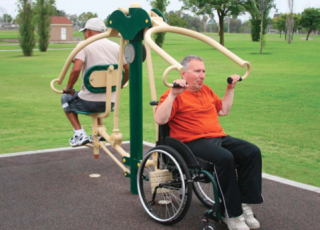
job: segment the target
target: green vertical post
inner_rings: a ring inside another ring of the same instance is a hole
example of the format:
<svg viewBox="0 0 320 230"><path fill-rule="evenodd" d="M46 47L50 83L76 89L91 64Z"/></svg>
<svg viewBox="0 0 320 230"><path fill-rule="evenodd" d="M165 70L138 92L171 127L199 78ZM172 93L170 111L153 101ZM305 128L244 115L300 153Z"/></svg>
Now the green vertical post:
<svg viewBox="0 0 320 230"><path fill-rule="evenodd" d="M130 65L130 157L123 157L124 164L130 166L130 174L125 174L126 177L130 177L131 185L131 194L138 194L137 183L138 164L141 160L143 156L143 129L142 96L143 92L142 85L142 45L144 29L152 26L149 14L144 10L143 10L139 4L132 4L129 9L129 15L125 15L125 13L120 10L114 11L110 16L108 22L108 27L116 29L122 36L125 40L129 40L129 43L133 46L135 53L133 62Z"/></svg>
<svg viewBox="0 0 320 230"><path fill-rule="evenodd" d="M142 96L142 90L143 92L142 83L142 49L143 31L139 31L133 40L130 40L130 42L133 46L135 51L135 56L134 60L130 65L130 159L131 157L130 166L131 194L138 194L137 185L137 175L138 167L137 162L142 159L143 155L143 119ZM129 8L129 15L132 15L137 8Z"/></svg>

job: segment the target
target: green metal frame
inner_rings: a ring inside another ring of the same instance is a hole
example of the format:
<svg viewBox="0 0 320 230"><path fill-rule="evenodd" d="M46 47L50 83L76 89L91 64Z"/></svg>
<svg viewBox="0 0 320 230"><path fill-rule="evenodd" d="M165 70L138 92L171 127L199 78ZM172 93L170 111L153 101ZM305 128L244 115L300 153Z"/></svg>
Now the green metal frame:
<svg viewBox="0 0 320 230"><path fill-rule="evenodd" d="M108 70L108 69L110 65L96 65L89 68L84 76L84 77L83 81L85 86L90 92L95 93L105 93L106 91L106 87L93 87L90 83L90 76L93 72L98 71L104 71ZM116 70L118 69L118 65L116 64L112 64L113 67L114 65L114 70ZM116 90L116 86L112 86L112 92L115 92ZM122 79L122 83L123 85L124 77L124 70L122 74L123 75Z"/></svg>
<svg viewBox="0 0 320 230"><path fill-rule="evenodd" d="M113 12L109 18L108 23L108 27L112 28L117 30L125 40L129 40L129 43L132 44L135 50L135 56L134 60L130 65L130 158L123 159L130 168L130 174L126 174L126 177L130 177L131 191L132 194L138 194L137 185L137 180L138 164L141 160L143 156L143 130L142 95L143 90L142 85L142 45L144 29L151 27L151 19L147 12L140 8L129 8L129 16L125 15L122 11L118 10Z"/></svg>
<svg viewBox="0 0 320 230"><path fill-rule="evenodd" d="M201 172L202 173L206 175L210 180L212 182L214 194L215 202L219 207L220 205L220 199L219 197L217 184L213 176L210 172L207 171L202 169ZM220 221L221 219L221 214L218 210L218 212L216 212L216 216ZM211 210L209 210L207 211L209 216L212 216L214 212Z"/></svg>
<svg viewBox="0 0 320 230"><path fill-rule="evenodd" d="M152 11L159 15L161 17L162 17L164 22L168 22L167 21L161 11L155 8L153 9L152 10Z"/></svg>

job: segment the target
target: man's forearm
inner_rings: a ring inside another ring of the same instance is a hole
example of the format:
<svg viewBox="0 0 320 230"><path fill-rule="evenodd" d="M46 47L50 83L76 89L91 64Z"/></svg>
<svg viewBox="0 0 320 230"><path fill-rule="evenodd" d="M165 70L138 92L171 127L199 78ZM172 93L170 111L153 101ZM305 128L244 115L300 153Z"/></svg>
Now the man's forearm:
<svg viewBox="0 0 320 230"><path fill-rule="evenodd" d="M72 70L72 72L70 74L67 86L67 88L72 89L76 82L77 82L80 72Z"/></svg>
<svg viewBox="0 0 320 230"><path fill-rule="evenodd" d="M129 78L129 64L128 63L123 66L124 72L124 81L122 87L128 82Z"/></svg>
<svg viewBox="0 0 320 230"><path fill-rule="evenodd" d="M219 112L218 115L221 116L225 116L229 114L231 108L233 103L234 93L234 88L229 88L228 86L226 92L222 100L222 108Z"/></svg>
<svg viewBox="0 0 320 230"><path fill-rule="evenodd" d="M156 109L155 116L155 122L160 125L167 123L171 114L171 112L174 99L175 101L176 96L175 96L170 93L169 94L167 97L160 106Z"/></svg>

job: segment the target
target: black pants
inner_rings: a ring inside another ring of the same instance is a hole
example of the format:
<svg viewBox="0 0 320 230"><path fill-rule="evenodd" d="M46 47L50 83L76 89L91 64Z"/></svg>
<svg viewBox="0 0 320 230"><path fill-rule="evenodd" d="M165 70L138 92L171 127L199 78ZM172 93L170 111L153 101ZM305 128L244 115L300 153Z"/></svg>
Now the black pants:
<svg viewBox="0 0 320 230"><path fill-rule="evenodd" d="M235 217L239 216L243 213L241 203L256 204L262 203L263 199L261 195L262 173L262 162L260 149L256 146L246 141L231 137L230 135L225 137L205 139L203 138L186 143L195 155L196 156L213 163L215 168L215 172L217 176L217 181L225 208L226 214L230 217Z"/></svg>

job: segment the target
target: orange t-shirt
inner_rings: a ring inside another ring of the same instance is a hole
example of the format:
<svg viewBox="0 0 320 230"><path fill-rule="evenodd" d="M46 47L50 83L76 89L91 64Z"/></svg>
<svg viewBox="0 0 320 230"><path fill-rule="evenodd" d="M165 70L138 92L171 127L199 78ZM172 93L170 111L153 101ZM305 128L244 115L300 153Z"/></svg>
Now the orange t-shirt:
<svg viewBox="0 0 320 230"><path fill-rule="evenodd" d="M186 90L175 98L172 108L171 113L169 120L170 132L170 136L178 139L183 142L188 142L196 139L203 138L211 138L218 137L227 136L220 125L218 119L218 113L222 108L222 103L220 98L207 86L204 84L198 92L193 92ZM161 96L159 106L163 102L170 92L171 89L169 89Z"/></svg>

